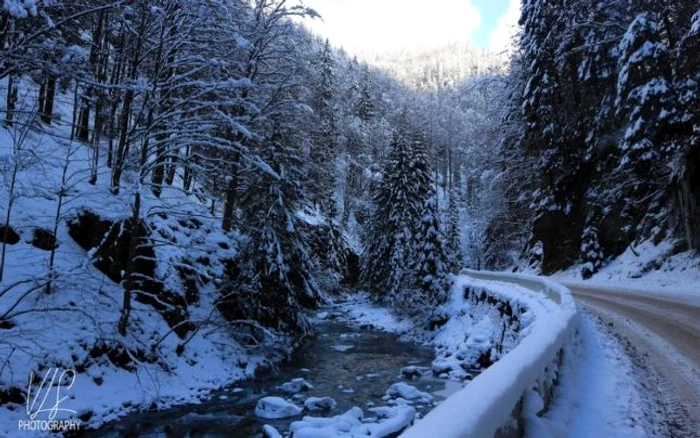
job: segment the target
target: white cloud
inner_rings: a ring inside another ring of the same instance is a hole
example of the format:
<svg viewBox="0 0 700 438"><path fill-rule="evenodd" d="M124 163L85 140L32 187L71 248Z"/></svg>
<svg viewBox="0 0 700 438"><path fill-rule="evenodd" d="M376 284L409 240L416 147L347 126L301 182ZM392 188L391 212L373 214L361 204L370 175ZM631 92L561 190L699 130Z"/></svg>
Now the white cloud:
<svg viewBox="0 0 700 438"><path fill-rule="evenodd" d="M518 21L520 17L520 9L522 4L522 0L510 0L508 9L498 20L495 27L489 34L489 49L496 53L510 52L512 50L513 38L516 34Z"/></svg>
<svg viewBox="0 0 700 438"><path fill-rule="evenodd" d="M305 0L306 6L313 8L322 15L323 20L306 20L306 24L315 32L330 39L334 45L343 47L351 53L360 54L378 53L403 49L421 49L444 45L451 42L460 42L471 41L473 33L480 26L481 18L478 10L468 0Z"/></svg>

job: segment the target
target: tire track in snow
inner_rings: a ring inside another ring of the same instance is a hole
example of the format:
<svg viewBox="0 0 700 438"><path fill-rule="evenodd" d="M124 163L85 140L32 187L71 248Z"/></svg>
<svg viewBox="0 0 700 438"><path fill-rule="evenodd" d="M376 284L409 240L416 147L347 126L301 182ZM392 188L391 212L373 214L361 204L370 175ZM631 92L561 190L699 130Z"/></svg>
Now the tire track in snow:
<svg viewBox="0 0 700 438"><path fill-rule="evenodd" d="M700 308L673 300L665 300L661 297L653 297L626 292L578 287L570 287L578 301L607 324L608 330L619 338L640 375L640 384L655 406L662 429L657 432L672 438L700 438Z"/></svg>

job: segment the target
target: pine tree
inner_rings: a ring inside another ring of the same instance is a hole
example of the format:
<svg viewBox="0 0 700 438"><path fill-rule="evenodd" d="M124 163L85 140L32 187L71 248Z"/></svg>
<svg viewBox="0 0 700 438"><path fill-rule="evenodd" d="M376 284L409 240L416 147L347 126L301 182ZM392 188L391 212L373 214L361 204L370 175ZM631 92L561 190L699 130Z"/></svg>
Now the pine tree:
<svg viewBox="0 0 700 438"><path fill-rule="evenodd" d="M626 120L627 129L621 147L623 151L622 165L630 165L637 168L640 176L654 170L652 163L671 151L663 151L659 136L662 132L660 128L666 125L675 114L674 99L670 78L669 48L662 40L662 28L649 13L641 13L634 20L623 37L618 49L620 54L618 72L616 108L619 116Z"/></svg>
<svg viewBox="0 0 700 438"><path fill-rule="evenodd" d="M446 299L449 286L448 269L446 262L448 258L439 225L436 197L432 196L424 202L420 227L415 240L416 261L413 270L416 277L416 283L417 294L408 296L409 303L402 299L403 304L418 309L422 306L434 307L443 303Z"/></svg>
<svg viewBox="0 0 700 438"><path fill-rule="evenodd" d="M409 149L410 145L405 138L398 133L394 133L389 156L385 163L382 179L373 198L374 209L369 225L367 244L364 256L363 281L369 290L380 298L384 298L398 292L405 286L410 257L412 237L412 223L416 216L411 216L413 198L409 189L413 175L411 171L412 158Z"/></svg>
<svg viewBox="0 0 700 438"><path fill-rule="evenodd" d="M415 217L419 218L423 210L425 202L433 195L435 188L431 166L431 160L425 136L422 132L417 132L411 136L410 150L411 158L410 169L411 177L408 183L411 192L410 196L411 202L410 207L410 214Z"/></svg>
<svg viewBox="0 0 700 438"><path fill-rule="evenodd" d="M311 156L310 179L315 186L310 200L318 205L326 216L332 219L337 215L337 209L335 195L335 168L336 158L339 151L339 131L335 104L337 96L334 70L335 64L331 47L327 39L317 61L317 69L321 72L314 102L314 109L317 123L311 147Z"/></svg>
<svg viewBox="0 0 700 438"><path fill-rule="evenodd" d="M583 279L589 279L603 267L605 256L599 241L599 232L597 227L590 223L584 228L581 247L581 262L582 264L580 269Z"/></svg>
<svg viewBox="0 0 700 438"><path fill-rule="evenodd" d="M269 167L251 166L245 174L245 188L242 198L244 232L250 237L239 257L241 268L233 287L233 296L228 297L248 307L247 312L256 320L268 326L281 330L293 330L303 333L309 333L311 329L302 311L302 307L314 307L320 300L320 292L313 277L316 268L310 256L305 236L296 213L305 201L302 183L307 176L297 148L290 145L293 135L277 126L270 138L261 145L261 157Z"/></svg>
<svg viewBox="0 0 700 438"><path fill-rule="evenodd" d="M364 265L364 280L368 288L381 298L397 307L416 309L419 302L435 304L441 301L440 290L445 291L446 265L446 256L439 227L435 201L435 191L431 174L430 163L424 136L420 133L413 134L408 138L396 132L392 140L391 150L383 171L383 176L373 199L374 210L371 219ZM415 258L417 250L421 254L417 262Z"/></svg>
<svg viewBox="0 0 700 438"><path fill-rule="evenodd" d="M359 95L354 110L355 115L363 122L367 124L371 123L376 118L376 110L373 97L372 95L374 86L368 69L365 69L363 75L363 82L358 86L359 90Z"/></svg>

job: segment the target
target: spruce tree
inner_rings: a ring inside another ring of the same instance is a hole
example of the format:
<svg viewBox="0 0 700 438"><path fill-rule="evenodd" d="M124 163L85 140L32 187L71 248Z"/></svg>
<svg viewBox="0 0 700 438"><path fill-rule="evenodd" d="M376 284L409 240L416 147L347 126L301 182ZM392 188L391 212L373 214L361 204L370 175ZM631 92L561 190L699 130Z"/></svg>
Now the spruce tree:
<svg viewBox="0 0 700 438"><path fill-rule="evenodd" d="M382 179L373 198L374 211L371 218L367 249L365 254L364 281L368 288L380 298L399 308L417 310L420 303L434 305L441 301L447 288L446 281L446 257L436 210L435 190L431 173L429 157L424 137L420 132L407 137L395 132L392 141L391 150L384 167Z"/></svg>
<svg viewBox="0 0 700 438"><path fill-rule="evenodd" d="M316 268L309 254L307 239L296 213L305 202L305 196L301 185L307 176L297 148L291 146L293 135L277 124L272 135L260 147L260 157L268 166L251 165L244 175L245 186L241 204L243 212L243 230L248 236L247 244L239 255L240 271L233 288L235 300L247 307L247 314L261 323L279 330L309 333L311 329L302 311L302 307L314 307L321 299L313 274Z"/></svg>
<svg viewBox="0 0 700 438"><path fill-rule="evenodd" d="M337 215L337 209L335 195L335 162L339 149L339 134L338 123L335 105L336 100L335 65L332 49L328 40L327 40L317 59L317 68L319 72L319 81L313 106L315 113L316 128L313 134L310 157L311 162L309 178L313 185L313 191L310 195L311 201L319 207L324 215L332 219Z"/></svg>
<svg viewBox="0 0 700 438"><path fill-rule="evenodd" d="M583 232L581 250L581 260L582 264L580 269L583 279L589 279L603 267L604 257L604 252L599 242L599 233L598 229L594 224L588 223Z"/></svg>
<svg viewBox="0 0 700 438"><path fill-rule="evenodd" d="M373 197L374 210L370 220L364 260L363 279L366 287L381 299L400 291L406 284L406 274L410 258L412 237L411 232L413 219L411 206L413 201L410 187L413 176L411 172L412 159L409 149L410 145L404 137L395 132L392 138L390 153L384 165L383 176Z"/></svg>
<svg viewBox="0 0 700 438"><path fill-rule="evenodd" d="M416 262L413 269L416 283L416 294L408 297L409 301L402 300L403 304L416 307L426 305L434 307L445 302L449 286L448 269L446 264L447 256L439 224L436 197L432 196L424 202L421 218L420 228L416 236L415 243Z"/></svg>

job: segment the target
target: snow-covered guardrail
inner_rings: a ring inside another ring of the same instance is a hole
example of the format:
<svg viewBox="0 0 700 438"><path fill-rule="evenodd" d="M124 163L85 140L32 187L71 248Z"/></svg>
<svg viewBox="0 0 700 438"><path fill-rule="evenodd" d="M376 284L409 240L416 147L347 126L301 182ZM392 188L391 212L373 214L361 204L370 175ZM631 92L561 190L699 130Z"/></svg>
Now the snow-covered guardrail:
<svg viewBox="0 0 700 438"><path fill-rule="evenodd" d="M547 280L522 275L465 270L460 273L470 279L483 280L483 287L488 291L490 284L503 286L503 283L510 283L543 294L543 300L555 311L547 313L547 318L536 318L525 337L507 354L479 375L464 388L447 399L400 436L403 438L423 438L430 437L451 438L477 438L522 436L524 416L523 401L525 394L534 387L540 386L547 369L560 359L560 353L567 342L573 338L576 324L576 307L570 292L566 287Z"/></svg>

